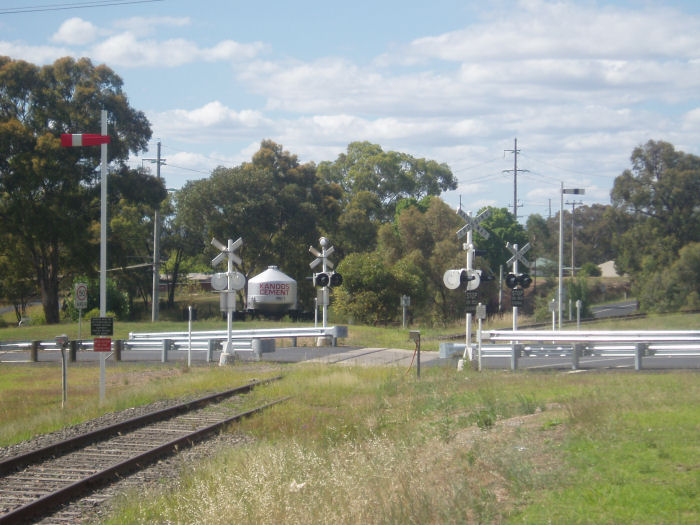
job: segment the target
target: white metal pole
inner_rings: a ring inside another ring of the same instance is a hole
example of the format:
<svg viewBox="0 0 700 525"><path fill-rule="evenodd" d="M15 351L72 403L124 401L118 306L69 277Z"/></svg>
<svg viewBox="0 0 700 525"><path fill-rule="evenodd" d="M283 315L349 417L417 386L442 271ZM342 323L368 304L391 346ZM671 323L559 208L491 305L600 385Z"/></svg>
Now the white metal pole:
<svg viewBox="0 0 700 525"><path fill-rule="evenodd" d="M518 276L518 244L514 244L513 247L515 251L515 256L516 254L515 260L513 264L513 271L514 275ZM517 305L512 307L513 311L513 331L516 331L518 326L518 309Z"/></svg>
<svg viewBox="0 0 700 525"><path fill-rule="evenodd" d="M107 164L108 160L107 143L101 143L101 232L100 255L100 317L106 317L106 269L107 247ZM106 378L105 361L106 359L105 352L100 352L99 397L101 403L105 400L105 388ZM107 117L107 110L101 110L101 133L103 136L108 134Z"/></svg>
<svg viewBox="0 0 700 525"><path fill-rule="evenodd" d="M559 229L559 250L558 273L557 311L558 315L558 327L560 331L562 327L562 308L563 296L562 291L563 269L563 246L564 242L563 237L563 219L564 183L561 181L560 196L560 206Z"/></svg>
<svg viewBox="0 0 700 525"><path fill-rule="evenodd" d="M327 328L327 311L328 307L327 304L329 299L328 294L328 289L326 285L322 289L323 298L322 305L322 324L323 328ZM325 243L322 246L322 269L323 273L327 273L327 261L326 248Z"/></svg>
<svg viewBox="0 0 700 525"><path fill-rule="evenodd" d="M107 143L101 144L101 233L100 256L100 317L106 317L106 272L107 216ZM101 115L101 131L102 135L107 135L107 114L106 110L102 110Z"/></svg>
<svg viewBox="0 0 700 525"><path fill-rule="evenodd" d="M190 304L188 307L188 367L191 367L191 362L192 340L192 307Z"/></svg>
<svg viewBox="0 0 700 525"><path fill-rule="evenodd" d="M472 314L468 311L466 314L465 346L465 350L462 358L466 361L467 357L471 362L472 358L471 336L472 338L471 327ZM473 264L473 233L471 228L467 229L466 256L466 268L470 276ZM470 211L468 214L471 220L472 213Z"/></svg>
<svg viewBox="0 0 700 525"><path fill-rule="evenodd" d="M232 239L228 239L227 280L227 294L231 294L233 291L232 285L233 269L233 243ZM235 308L235 295L234 297L234 305L229 305L227 299L227 341L226 354L232 354L232 322L233 312L232 308Z"/></svg>
<svg viewBox="0 0 700 525"><path fill-rule="evenodd" d="M481 317L478 317L478 330L477 334L478 356L478 371L482 371L482 333L481 335L482 329L482 321ZM479 303L479 307L482 305Z"/></svg>

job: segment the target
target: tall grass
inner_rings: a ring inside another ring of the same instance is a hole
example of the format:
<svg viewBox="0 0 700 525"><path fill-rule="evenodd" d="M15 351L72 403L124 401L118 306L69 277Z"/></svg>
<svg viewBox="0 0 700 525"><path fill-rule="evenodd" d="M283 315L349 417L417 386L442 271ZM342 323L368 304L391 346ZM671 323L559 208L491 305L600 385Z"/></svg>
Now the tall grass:
<svg viewBox="0 0 700 525"><path fill-rule="evenodd" d="M261 370L256 367L237 367L197 366L189 369L180 365L166 364L134 364L122 363L108 366L106 373L106 394L104 403L99 403L99 370L93 366L72 365L67 370L68 385L66 406L62 408L61 367L41 364L3 366L0 375L0 446L4 446L96 417L107 412L118 411L164 399L177 398L234 387L250 382L252 376L261 379L275 374L272 370Z"/></svg>
<svg viewBox="0 0 700 525"><path fill-rule="evenodd" d="M269 398L291 393L294 399L234 428L257 438L245 446L226 450L209 462L187 471L173 488L153 488L143 496L128 495L109 523L467 523L486 522L543 523L692 523L700 518L697 500L699 390L696 373L569 375L565 374L459 373L453 370L428 370L420 382L394 369L307 366L291 368L285 380L256 391L252 397ZM633 484L635 495L629 494L628 483Z"/></svg>

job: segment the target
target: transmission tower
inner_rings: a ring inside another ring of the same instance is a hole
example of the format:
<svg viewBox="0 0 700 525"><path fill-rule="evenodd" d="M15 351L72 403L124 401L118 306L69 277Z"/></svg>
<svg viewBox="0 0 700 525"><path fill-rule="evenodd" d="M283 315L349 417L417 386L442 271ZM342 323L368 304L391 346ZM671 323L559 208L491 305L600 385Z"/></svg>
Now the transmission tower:
<svg viewBox="0 0 700 525"><path fill-rule="evenodd" d="M527 172L530 170L518 169L517 164L518 154L520 151L517 147L517 137L514 140L514 148L511 150L504 150L504 153L509 152L514 153L514 168L511 170L503 170L504 173L508 173L512 172L514 179L514 189L513 210L513 214L517 223L518 214L517 213L518 204L517 191L517 180L518 172Z"/></svg>

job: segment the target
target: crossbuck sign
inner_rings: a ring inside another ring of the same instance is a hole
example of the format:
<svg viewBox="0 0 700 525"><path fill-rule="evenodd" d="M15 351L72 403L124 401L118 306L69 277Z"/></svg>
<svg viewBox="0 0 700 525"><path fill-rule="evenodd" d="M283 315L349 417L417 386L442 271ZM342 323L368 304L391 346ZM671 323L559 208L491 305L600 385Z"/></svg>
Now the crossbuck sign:
<svg viewBox="0 0 700 525"><path fill-rule="evenodd" d="M518 249L518 245L512 245L508 242L505 247L514 255L507 261L507 265L512 266L518 261L522 263L529 268L530 266L530 262L523 255L528 252L531 247L529 242L525 245L522 248ZM517 271L517 264L515 268Z"/></svg>
<svg viewBox="0 0 700 525"><path fill-rule="evenodd" d="M457 212L466 222L466 225L456 232L459 239L463 238L469 230L476 230L484 239L488 239L490 236L489 232L482 227L480 223L491 215L491 210L488 208L483 211L476 217L472 217L460 208Z"/></svg>

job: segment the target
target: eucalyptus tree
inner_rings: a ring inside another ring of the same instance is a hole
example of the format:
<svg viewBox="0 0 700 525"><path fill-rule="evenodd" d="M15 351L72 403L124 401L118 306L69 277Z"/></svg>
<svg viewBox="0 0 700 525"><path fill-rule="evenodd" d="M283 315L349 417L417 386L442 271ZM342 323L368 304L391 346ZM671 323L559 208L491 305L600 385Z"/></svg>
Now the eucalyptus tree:
<svg viewBox="0 0 700 525"><path fill-rule="evenodd" d="M59 322L59 277L73 269L95 268L95 259L91 256L90 247L95 245L95 229L91 227L99 216L99 147L64 148L60 147L60 134L65 133L96 132L100 129L100 113L104 108L108 113L108 133L113 139L108 149L110 162L122 163L133 152L144 150L151 135L149 124L144 114L131 107L123 90L121 78L105 65L94 66L89 59L62 58L51 64L40 67L23 61L0 56L0 228L16 242L18 256L26 254L26 264L32 268L40 291L47 323Z"/></svg>
<svg viewBox="0 0 700 525"><path fill-rule="evenodd" d="M616 263L618 271L630 273L633 281L633 290L640 299L640 307L644 309L667 309L670 305L679 304L674 299L658 301L652 287L663 288L673 294L674 286L658 286L663 282L676 282L667 275L674 270L681 251L687 245L700 242L700 157L675 150L674 145L661 141L650 141L634 149L631 157L632 167L616 178L611 195L615 216L619 222L628 224L628 228L617 235L615 240L618 252Z"/></svg>
<svg viewBox="0 0 700 525"><path fill-rule="evenodd" d="M249 277L271 265L275 265L300 282L310 275L308 246L317 245L320 235L325 232L323 226L335 223L340 212L340 190L338 186L319 179L316 174L316 167L313 163L301 164L296 156L284 150L280 145L266 139L250 161L232 168L217 167L209 178L190 182L177 193L177 224L185 225L191 239L197 238L200 251L213 255L216 251L209 245L213 236L224 242L229 238L243 237L244 243L238 252L243 260L241 270ZM309 300L312 292L311 287L299 286L300 297Z"/></svg>
<svg viewBox="0 0 700 525"><path fill-rule="evenodd" d="M421 158L417 158L405 153L383 150L379 145L366 142L354 142L349 144L345 153L341 153L334 162L324 162L319 164L319 175L325 180L342 185L345 204L350 203L359 193L368 192L375 195L382 207L378 220L383 222L392 221L397 204L403 199L412 198L419 200L427 196L438 196L444 191L456 189L457 182L447 164Z"/></svg>

